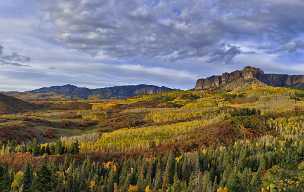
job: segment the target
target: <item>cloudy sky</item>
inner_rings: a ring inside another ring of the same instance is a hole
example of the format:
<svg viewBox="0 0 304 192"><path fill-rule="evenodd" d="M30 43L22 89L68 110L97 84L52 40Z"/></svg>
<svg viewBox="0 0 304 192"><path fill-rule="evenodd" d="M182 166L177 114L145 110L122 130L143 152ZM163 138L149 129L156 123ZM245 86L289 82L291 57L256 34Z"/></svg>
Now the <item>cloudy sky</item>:
<svg viewBox="0 0 304 192"><path fill-rule="evenodd" d="M167 0L0 0L0 91L19 90L28 90L44 86L70 84L94 88L99 87L129 84L153 84L185 89L193 87L196 79L202 77L242 68L248 65L259 67L270 73L304 74L304 0L296 0Z"/></svg>

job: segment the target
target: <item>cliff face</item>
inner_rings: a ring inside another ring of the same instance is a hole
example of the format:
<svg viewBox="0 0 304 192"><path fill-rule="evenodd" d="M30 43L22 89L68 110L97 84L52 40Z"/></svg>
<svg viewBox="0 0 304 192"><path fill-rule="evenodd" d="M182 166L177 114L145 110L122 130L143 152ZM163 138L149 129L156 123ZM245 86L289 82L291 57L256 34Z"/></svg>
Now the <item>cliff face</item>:
<svg viewBox="0 0 304 192"><path fill-rule="evenodd" d="M304 88L304 75L296 75L272 74L265 74L261 80L261 81L269 85L275 86L286 87L303 88Z"/></svg>
<svg viewBox="0 0 304 192"><path fill-rule="evenodd" d="M212 76L205 79L199 79L196 84L195 89L197 90L201 90L216 89L239 80L250 80L254 79L271 86L291 87L300 88L304 88L304 75L297 75L275 74L266 74L260 69L252 67L246 67L241 71L238 70L231 73L223 73L222 75L216 76Z"/></svg>

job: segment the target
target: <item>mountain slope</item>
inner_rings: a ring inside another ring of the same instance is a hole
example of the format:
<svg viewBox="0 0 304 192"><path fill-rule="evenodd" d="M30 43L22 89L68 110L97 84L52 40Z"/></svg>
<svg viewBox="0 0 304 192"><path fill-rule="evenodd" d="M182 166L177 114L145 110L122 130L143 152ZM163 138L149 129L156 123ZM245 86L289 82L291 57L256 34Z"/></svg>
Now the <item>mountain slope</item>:
<svg viewBox="0 0 304 192"><path fill-rule="evenodd" d="M229 73L223 73L222 75L212 76L205 79L198 79L195 88L197 90L204 90L222 88L229 86L233 86L237 87L237 84L243 84L249 81L255 80L259 82L270 86L279 87L304 88L304 75L298 75L276 74L266 74L260 69L248 66L243 69L244 70L239 71L239 70Z"/></svg>
<svg viewBox="0 0 304 192"><path fill-rule="evenodd" d="M42 88L30 91L31 93L35 93L39 94L54 93L58 94L63 95L66 97L73 98L88 98L91 94L91 90L87 88L78 87L73 85L67 84L68 85L60 86L44 87Z"/></svg>
<svg viewBox="0 0 304 192"><path fill-rule="evenodd" d="M36 108L36 106L35 105L21 100L13 97L8 96L1 94L0 95L0 114L13 113L23 112L32 110Z"/></svg>
<svg viewBox="0 0 304 192"><path fill-rule="evenodd" d="M148 94L152 94L170 91L174 90L163 86L161 87L150 85L140 84L142 85L133 85L119 86L103 88L95 89L92 90L92 95L97 96L98 96L101 98L125 98L139 95Z"/></svg>
<svg viewBox="0 0 304 192"><path fill-rule="evenodd" d="M174 90L166 87L160 87L152 85L147 85L143 84L139 85L134 85L118 86L102 88L94 89L90 89L76 86L67 84L69 85L60 86L46 87L30 91L30 93L39 94L54 93L62 95L69 98L79 98L86 99L90 97L95 96L103 99L118 98L124 98L131 97L144 94L152 94L170 91Z"/></svg>

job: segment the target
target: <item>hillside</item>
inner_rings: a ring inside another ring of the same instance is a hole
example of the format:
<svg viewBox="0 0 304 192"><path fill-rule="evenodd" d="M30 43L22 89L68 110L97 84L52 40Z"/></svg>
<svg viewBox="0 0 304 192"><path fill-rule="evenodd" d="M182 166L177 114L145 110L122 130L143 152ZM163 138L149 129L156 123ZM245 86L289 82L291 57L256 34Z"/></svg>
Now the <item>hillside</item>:
<svg viewBox="0 0 304 192"><path fill-rule="evenodd" d="M46 87L30 91L30 93L37 94L48 94L53 93L57 94L62 95L68 98L76 98L87 99L90 97L97 97L103 99L120 98L124 98L131 97L144 94L152 94L169 91L174 90L166 87L161 87L150 85L143 85L145 84L138 85L134 85L118 86L102 88L92 89L85 88L72 85L67 84L69 85L60 86Z"/></svg>
<svg viewBox="0 0 304 192"><path fill-rule="evenodd" d="M57 99L36 101L49 107L42 110L0 116L0 166L10 188L17 177L28 172L25 165L29 165L35 182L46 169L51 181L57 185L56 191L67 191L74 188L80 191L141 191L190 191L231 192L302 191L304 180L303 176L304 132L304 90L287 87L277 87L268 85L253 77L252 72L247 76L245 72L241 77L207 90L170 91L127 98L106 100L93 98L83 100Z"/></svg>
<svg viewBox="0 0 304 192"><path fill-rule="evenodd" d="M195 88L197 90L206 90L222 88L229 87L238 87L244 84L249 81L256 81L268 85L278 87L304 88L304 75L298 75L276 74L266 74L260 69L248 66L242 70L238 70L230 73L224 73L221 75L212 76L205 79L198 79Z"/></svg>
<svg viewBox="0 0 304 192"><path fill-rule="evenodd" d="M34 110L34 109L38 107L36 106L35 105L21 100L13 97L7 96L3 94L0 94L0 114L13 113L17 113Z"/></svg>
<svg viewBox="0 0 304 192"><path fill-rule="evenodd" d="M29 164L34 172L40 174L41 166L45 166L48 161L49 171L60 191L76 186L83 191L113 191L115 186L121 191L166 191L162 189L171 187L175 191L231 191L235 192L248 191L261 191L274 187L280 191L301 191L304 180L302 176L303 172L304 100L304 90L268 86L257 81L251 81L228 91L221 89L213 91L177 91L112 100L90 100L73 101L44 101L61 108L58 108L15 115L1 115L0 132L1 141L16 140L21 144L10 143L1 145L0 156L0 164L8 164L13 173L17 175ZM76 108L85 104L89 107ZM81 176L74 177L75 172ZM74 107L64 108L65 105ZM75 182L82 183L74 186ZM106 186L110 190L103 190ZM37 138L30 142L31 138ZM27 141L25 145L22 141ZM68 179L72 178L73 182Z"/></svg>
<svg viewBox="0 0 304 192"><path fill-rule="evenodd" d="M48 94L52 93L55 94L62 95L69 98L84 98L84 99L88 98L91 94L91 90L87 88L79 87L73 85L67 84L68 85L59 86L45 87L30 91L29 93L38 94Z"/></svg>

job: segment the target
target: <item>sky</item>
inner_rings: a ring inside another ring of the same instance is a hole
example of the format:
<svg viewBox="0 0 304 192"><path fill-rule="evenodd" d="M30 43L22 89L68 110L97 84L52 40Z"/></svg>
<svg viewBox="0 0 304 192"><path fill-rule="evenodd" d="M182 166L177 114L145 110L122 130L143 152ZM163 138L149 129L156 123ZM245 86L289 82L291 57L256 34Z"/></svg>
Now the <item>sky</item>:
<svg viewBox="0 0 304 192"><path fill-rule="evenodd" d="M132 84L151 84L183 89L193 88L197 79L239 69L249 65L261 68L268 73L304 74L304 0L171 0L38 0L0 0L0 91L24 91L46 86L72 84L79 86L93 88Z"/></svg>

